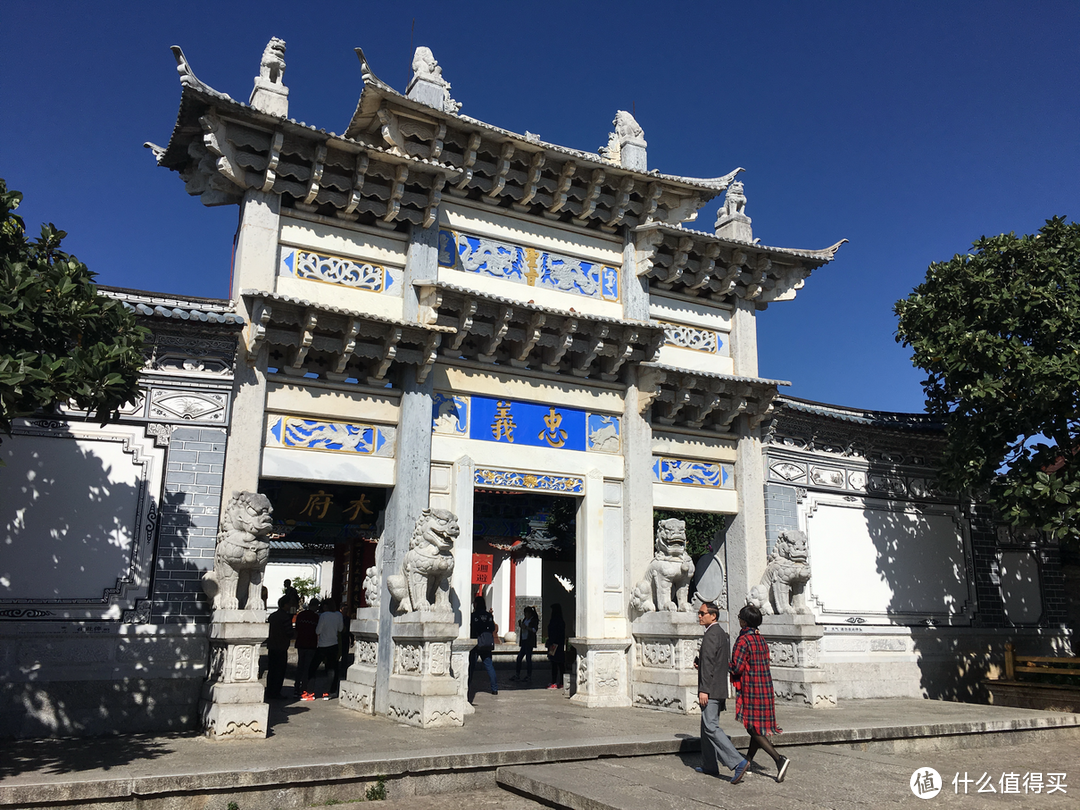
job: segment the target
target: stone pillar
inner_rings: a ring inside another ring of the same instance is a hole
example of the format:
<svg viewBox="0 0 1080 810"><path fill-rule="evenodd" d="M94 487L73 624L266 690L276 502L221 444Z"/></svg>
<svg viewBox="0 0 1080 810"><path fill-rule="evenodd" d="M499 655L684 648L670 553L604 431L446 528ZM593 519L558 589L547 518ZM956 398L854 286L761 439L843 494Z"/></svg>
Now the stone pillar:
<svg viewBox="0 0 1080 810"><path fill-rule="evenodd" d="M637 384L637 367L631 367L628 372L621 436L624 462L624 489L623 532L626 545L624 581L625 593L630 595L636 582L632 572L645 571L653 555L654 538L653 529L652 425L641 415L641 393Z"/></svg>
<svg viewBox="0 0 1080 810"><path fill-rule="evenodd" d="M452 510L457 517L460 533L454 547L455 566L453 577L453 592L451 596L451 603L454 607L456 619L461 628L460 635L463 639L468 639L470 634L470 622L472 599L472 572L474 505L474 475L475 465L470 457L464 456L454 461L452 477Z"/></svg>
<svg viewBox="0 0 1080 810"><path fill-rule="evenodd" d="M697 698L697 670L694 665L700 646L703 633L695 615L683 612L655 611L644 614L633 622L634 660L632 683L633 706L688 715L701 713Z"/></svg>
<svg viewBox="0 0 1080 810"><path fill-rule="evenodd" d="M748 429L746 417L739 417L737 424L739 438L736 450L735 477L738 510L727 530L725 545L728 587L728 633L734 640L739 630L737 614L753 586L757 585L766 566L766 544L764 502L764 461L759 428ZM731 353L734 375L757 378L758 370L755 307L754 302L736 298L732 321Z"/></svg>
<svg viewBox="0 0 1080 810"><path fill-rule="evenodd" d="M233 390L232 416L224 470L223 493L226 497L233 491L257 491L261 467L261 454L264 438L264 413L266 394L266 375L268 348L264 346L256 357L249 355L247 349L251 342L254 327L247 303L239 294L242 289L275 291L280 219L280 196L249 189L241 204L241 219L235 248L231 296L245 323L244 332L238 344Z"/></svg>
<svg viewBox="0 0 1080 810"><path fill-rule="evenodd" d="M778 700L786 700L808 708L834 708L838 704L835 686L830 682L819 662L820 642L824 632L816 625L814 616L803 614L765 615L759 631L766 641L770 650L771 668L775 695Z"/></svg>
<svg viewBox="0 0 1080 810"><path fill-rule="evenodd" d="M366 714L374 714L375 706L375 693L378 669L379 608L368 607L359 609L356 618L350 622L350 631L355 639L354 662L349 668L339 687L339 699L343 707Z"/></svg>
<svg viewBox="0 0 1080 810"><path fill-rule="evenodd" d="M740 417L741 433L736 449L735 475L738 511L727 528L725 544L728 591L728 632L733 640L740 630L737 615L752 587L758 584L766 566L766 551L763 460L759 428L746 429L746 417Z"/></svg>
<svg viewBox="0 0 1080 810"><path fill-rule="evenodd" d="M381 590L377 658L379 662L374 699L376 713L386 715L390 708L388 693L393 662L392 601L386 578L399 572L416 523L429 501L431 446L432 399L434 375L429 374L424 383L418 383L414 368L402 366L400 387L402 393L397 437L395 486L387 503L378 563L382 578ZM419 304L413 280L437 278L437 226L427 228L413 227L403 277L403 319L416 319L419 311Z"/></svg>
<svg viewBox="0 0 1080 810"><path fill-rule="evenodd" d="M269 705L263 701L264 688L258 677L259 649L268 637L267 611L263 610L214 610L210 627L211 658L208 677L203 686L200 710L204 732L208 737L219 740L244 739L261 739L267 737Z"/></svg>
<svg viewBox="0 0 1080 810"><path fill-rule="evenodd" d="M568 640L577 653L575 670L571 672L571 700L588 708L601 707L618 707L631 705L630 690L630 639L600 639L579 637Z"/></svg>
<svg viewBox="0 0 1080 810"><path fill-rule="evenodd" d="M393 657L386 695L388 706L386 713L388 717L402 723L423 728L463 726L465 700L460 687L461 671L456 676L452 663L453 646L458 634L458 625L452 621L440 621L421 612L415 612L394 618L392 623Z"/></svg>
<svg viewBox="0 0 1080 810"><path fill-rule="evenodd" d="M605 482L599 470L592 470L586 475L584 496L578 511L577 557L577 580L575 584L577 597L576 628L578 636L568 640L577 653L576 669L571 673L571 700L589 707L630 705L629 686L629 638L604 639L603 584L605 580L604 555ZM620 519L616 529L621 533L623 524Z"/></svg>

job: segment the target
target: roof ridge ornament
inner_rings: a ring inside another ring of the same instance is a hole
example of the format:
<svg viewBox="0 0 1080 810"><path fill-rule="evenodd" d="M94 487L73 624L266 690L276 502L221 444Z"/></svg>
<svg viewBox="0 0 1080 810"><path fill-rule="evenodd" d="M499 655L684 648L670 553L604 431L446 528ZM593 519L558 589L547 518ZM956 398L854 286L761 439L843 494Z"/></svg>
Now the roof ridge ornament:
<svg viewBox="0 0 1080 810"><path fill-rule="evenodd" d="M406 89L406 97L410 99L447 113L456 114L462 105L450 97L450 84L442 75L442 69L433 55L431 49L425 46L417 46L412 61L413 75Z"/></svg>
<svg viewBox="0 0 1080 810"><path fill-rule="evenodd" d="M608 145L598 150L601 157L604 161L624 168L647 173L647 145L642 128L631 113L619 109L613 121L615 131L609 134Z"/></svg>
<svg viewBox="0 0 1080 810"><path fill-rule="evenodd" d="M174 45L169 47L177 62L177 71L179 75L182 86L210 92L217 92L196 77L187 59L180 46Z"/></svg>
<svg viewBox="0 0 1080 810"><path fill-rule="evenodd" d="M250 106L261 112L285 118L288 113L288 89L283 82L283 76L286 66L284 58L286 47L285 41L273 36L265 48L260 61L260 74L254 80L254 86L249 101Z"/></svg>
<svg viewBox="0 0 1080 810"><path fill-rule="evenodd" d="M727 187L724 204L718 212L714 228L715 236L750 243L754 242L751 225L752 219L744 213L747 200L742 182L735 180Z"/></svg>

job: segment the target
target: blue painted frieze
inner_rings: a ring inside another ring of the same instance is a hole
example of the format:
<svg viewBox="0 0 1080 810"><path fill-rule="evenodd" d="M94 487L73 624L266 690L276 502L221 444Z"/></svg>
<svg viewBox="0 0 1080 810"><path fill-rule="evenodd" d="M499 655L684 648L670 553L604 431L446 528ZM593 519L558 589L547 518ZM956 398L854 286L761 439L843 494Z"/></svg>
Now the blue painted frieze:
<svg viewBox="0 0 1080 810"><path fill-rule="evenodd" d="M503 488L573 494L584 494L584 478L577 476L565 476L494 469L476 469L474 473L474 483L479 486L489 486Z"/></svg>
<svg viewBox="0 0 1080 810"><path fill-rule="evenodd" d="M720 489L734 489L733 467L729 464L714 463L696 460L665 457L655 458L653 466L654 481L661 483L668 483Z"/></svg>
<svg viewBox="0 0 1080 810"><path fill-rule="evenodd" d="M607 301L619 301L619 268L562 256L551 252L518 246L483 237L479 237L444 229L439 232L439 266L501 279L538 288L545 288Z"/></svg>
<svg viewBox="0 0 1080 810"><path fill-rule="evenodd" d="M340 422L330 422L291 417L278 416L269 418L267 444L300 449L342 452L362 455L392 457L396 430L392 427Z"/></svg>

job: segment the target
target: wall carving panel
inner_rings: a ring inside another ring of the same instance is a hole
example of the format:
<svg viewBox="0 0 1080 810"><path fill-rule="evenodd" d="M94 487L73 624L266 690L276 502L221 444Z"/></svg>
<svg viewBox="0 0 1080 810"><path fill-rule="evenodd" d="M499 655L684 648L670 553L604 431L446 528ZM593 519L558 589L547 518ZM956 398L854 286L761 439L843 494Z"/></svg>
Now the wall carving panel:
<svg viewBox="0 0 1080 810"><path fill-rule="evenodd" d="M396 292L395 288L400 286L397 279L382 265L349 258L291 248L282 247L281 275L290 275L302 279L380 293Z"/></svg>

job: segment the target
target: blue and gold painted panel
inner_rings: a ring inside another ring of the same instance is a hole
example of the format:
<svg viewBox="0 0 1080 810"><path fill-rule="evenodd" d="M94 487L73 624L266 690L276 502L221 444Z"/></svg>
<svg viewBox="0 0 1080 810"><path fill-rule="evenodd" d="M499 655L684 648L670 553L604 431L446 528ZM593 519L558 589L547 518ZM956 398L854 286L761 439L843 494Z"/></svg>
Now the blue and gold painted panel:
<svg viewBox="0 0 1080 810"><path fill-rule="evenodd" d="M542 288L608 301L618 301L620 294L619 268L568 257L547 251L528 248L491 239L443 229L439 233L439 266L501 279L533 287Z"/></svg>
<svg viewBox="0 0 1080 810"><path fill-rule="evenodd" d="M618 453L621 447L621 422L618 416L592 413L577 409L523 401L474 395L466 396L434 393L432 430L437 434L519 445L583 451Z"/></svg>
<svg viewBox="0 0 1080 810"><path fill-rule="evenodd" d="M469 434L469 397L447 394L436 392L433 396L433 432L437 434L458 436L467 438Z"/></svg>
<svg viewBox="0 0 1080 810"><path fill-rule="evenodd" d="M289 275L298 278L379 293L398 294L401 283L382 265L341 257L282 246L280 275Z"/></svg>
<svg viewBox="0 0 1080 810"><path fill-rule="evenodd" d="M354 423L321 421L295 417L271 416L268 423L267 445L302 449L330 451L372 456L393 457L396 428Z"/></svg>
<svg viewBox="0 0 1080 810"><path fill-rule="evenodd" d="M716 463L697 460L666 457L654 458L653 470L655 482L721 489L734 489L733 468L732 464Z"/></svg>
<svg viewBox="0 0 1080 810"><path fill-rule="evenodd" d="M474 484L480 486L573 494L584 494L584 478L577 476L565 476L495 469L478 468L474 472Z"/></svg>

